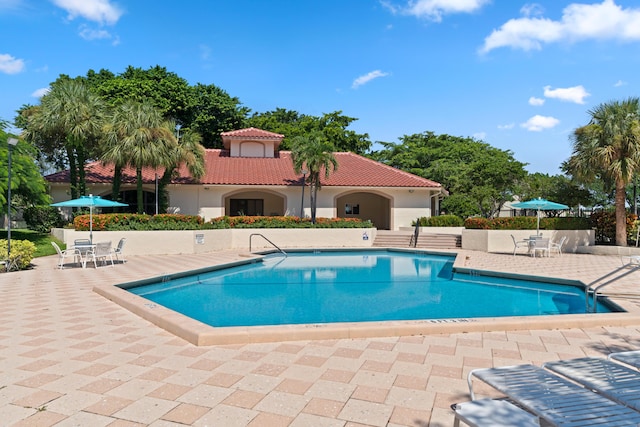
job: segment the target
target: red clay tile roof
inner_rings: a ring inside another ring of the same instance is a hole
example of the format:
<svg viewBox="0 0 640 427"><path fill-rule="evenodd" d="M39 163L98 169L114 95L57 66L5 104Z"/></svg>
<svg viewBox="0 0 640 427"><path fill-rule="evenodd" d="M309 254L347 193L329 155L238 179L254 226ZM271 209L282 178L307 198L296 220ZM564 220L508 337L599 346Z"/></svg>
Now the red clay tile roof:
<svg viewBox="0 0 640 427"><path fill-rule="evenodd" d="M223 137L240 138L263 139L283 139L284 135L271 132L259 129L252 127L248 128L226 132L222 132L221 135Z"/></svg>
<svg viewBox="0 0 640 427"><path fill-rule="evenodd" d="M272 185L285 186L300 185L302 176L294 174L290 151L280 151L275 158L257 158L229 157L228 150L206 149L206 175L200 179L199 184L220 185ZM322 176L322 186L383 187L441 187L438 183L400 170L352 153L340 152L334 154L338 162L338 168L326 179ZM85 167L87 183L111 183L113 176L113 166L94 161ZM171 182L178 184L193 184L197 183L189 176L187 169L183 166L179 171L180 177ZM45 177L50 182L64 183L69 182L69 171L63 171ZM135 169L126 167L123 171L122 183L135 183ZM143 171L143 181L147 183L155 182L155 170L146 167ZM160 167L157 174L162 175L163 171Z"/></svg>

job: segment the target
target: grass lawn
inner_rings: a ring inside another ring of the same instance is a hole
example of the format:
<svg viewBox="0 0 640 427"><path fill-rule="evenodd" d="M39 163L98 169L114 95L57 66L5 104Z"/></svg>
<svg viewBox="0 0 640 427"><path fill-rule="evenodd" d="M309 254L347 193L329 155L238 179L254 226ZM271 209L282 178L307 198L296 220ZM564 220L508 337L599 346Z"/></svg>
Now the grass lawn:
<svg viewBox="0 0 640 427"><path fill-rule="evenodd" d="M23 229L13 229L12 227L11 234L12 243L15 240L28 240L32 242L36 245L36 251L33 257L38 257L56 254L55 248L51 244L50 242L54 241L63 249L65 249L65 244L48 233L39 233L31 230ZM7 230L0 230L0 239L7 239Z"/></svg>

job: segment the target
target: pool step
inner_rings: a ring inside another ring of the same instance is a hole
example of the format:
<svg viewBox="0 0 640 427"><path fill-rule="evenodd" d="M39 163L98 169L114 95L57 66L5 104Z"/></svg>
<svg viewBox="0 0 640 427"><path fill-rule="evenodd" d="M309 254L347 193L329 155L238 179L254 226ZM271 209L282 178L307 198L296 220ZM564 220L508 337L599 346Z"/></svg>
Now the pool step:
<svg viewBox="0 0 640 427"><path fill-rule="evenodd" d="M461 235L439 234L432 234L424 233L419 235L418 241L416 247L421 248L450 249L461 248ZM373 243L373 247L409 247L410 245L412 235L405 233L388 233L378 233Z"/></svg>

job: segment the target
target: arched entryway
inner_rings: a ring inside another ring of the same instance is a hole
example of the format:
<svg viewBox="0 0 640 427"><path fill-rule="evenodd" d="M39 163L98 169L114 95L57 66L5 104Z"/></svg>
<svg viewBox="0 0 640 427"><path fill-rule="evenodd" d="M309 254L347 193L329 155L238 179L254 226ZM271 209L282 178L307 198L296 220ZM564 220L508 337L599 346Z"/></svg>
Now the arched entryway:
<svg viewBox="0 0 640 427"><path fill-rule="evenodd" d="M376 228L383 230L389 230L391 227L391 203L390 199L378 194L367 192L354 192L339 196L336 200L337 216L343 218L358 218L364 220L370 220Z"/></svg>

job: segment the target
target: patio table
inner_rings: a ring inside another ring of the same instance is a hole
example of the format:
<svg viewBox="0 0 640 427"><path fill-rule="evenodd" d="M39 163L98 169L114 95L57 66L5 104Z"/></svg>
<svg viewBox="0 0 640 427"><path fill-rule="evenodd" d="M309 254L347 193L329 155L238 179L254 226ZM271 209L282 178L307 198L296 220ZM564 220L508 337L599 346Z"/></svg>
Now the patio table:
<svg viewBox="0 0 640 427"><path fill-rule="evenodd" d="M82 243L84 244L77 244L73 246L73 248L78 250L80 254L81 260L82 268L86 268L86 264L87 258L89 254L90 253L95 250L96 245L91 243L87 244Z"/></svg>

